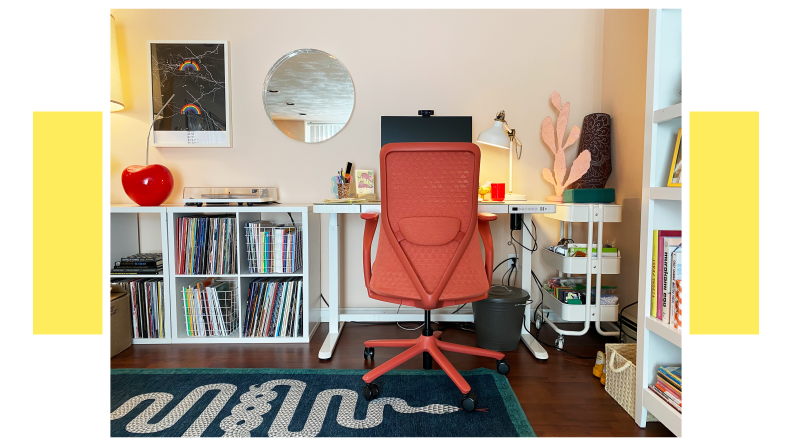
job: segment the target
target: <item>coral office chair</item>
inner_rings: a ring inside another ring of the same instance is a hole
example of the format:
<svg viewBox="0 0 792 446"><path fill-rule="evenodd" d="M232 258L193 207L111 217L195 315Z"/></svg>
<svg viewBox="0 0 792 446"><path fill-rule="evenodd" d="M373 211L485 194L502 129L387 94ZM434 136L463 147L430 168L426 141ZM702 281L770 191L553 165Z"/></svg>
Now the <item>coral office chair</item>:
<svg viewBox="0 0 792 446"><path fill-rule="evenodd" d="M466 381L441 352L447 351L495 358L498 372L508 374L509 367L503 353L440 341L440 332L433 332L430 325L432 309L478 301L487 297L492 282L493 250L489 222L496 219L495 214L477 214L480 149L473 143L393 143L383 146L380 155L382 206L382 221L375 263L371 265L371 245L380 215L376 213L365 213L360 216L366 220L363 251L365 284L370 298L425 310L425 322L421 337L415 340L374 340L365 342L364 358L374 358L374 347L406 347L405 351L364 375L363 397L370 401L379 395L379 388L372 381L422 352L424 369L432 369L432 357L451 379L463 394L461 405L468 412L475 410L477 398ZM484 242L486 260L482 260L478 235Z"/></svg>

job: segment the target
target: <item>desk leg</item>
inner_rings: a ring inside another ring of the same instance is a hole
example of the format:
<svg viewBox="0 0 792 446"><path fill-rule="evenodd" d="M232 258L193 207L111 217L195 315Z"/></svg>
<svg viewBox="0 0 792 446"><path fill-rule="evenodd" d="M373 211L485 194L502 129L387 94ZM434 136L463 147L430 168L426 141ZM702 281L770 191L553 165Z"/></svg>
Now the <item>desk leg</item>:
<svg viewBox="0 0 792 446"><path fill-rule="evenodd" d="M544 360L548 360L548 354L541 344L526 330L525 326L533 327L532 318L532 307L526 304L525 309L525 323L521 329L521 339L526 346L537 359ZM537 293L534 293L535 285L531 273L531 252L523 248L521 283L523 288L528 290L532 299L538 299L541 295L541 290L536 289ZM521 231L522 235L522 244L527 247L533 247L533 240L524 226ZM532 214L524 214L523 218L527 227L531 228Z"/></svg>
<svg viewBox="0 0 792 446"><path fill-rule="evenodd" d="M340 283L339 226L339 218L337 213L329 213L329 236L328 240L329 252L329 299L328 303L329 325L329 332L318 354L319 359L330 359L342 330L344 323L339 321L340 291Z"/></svg>

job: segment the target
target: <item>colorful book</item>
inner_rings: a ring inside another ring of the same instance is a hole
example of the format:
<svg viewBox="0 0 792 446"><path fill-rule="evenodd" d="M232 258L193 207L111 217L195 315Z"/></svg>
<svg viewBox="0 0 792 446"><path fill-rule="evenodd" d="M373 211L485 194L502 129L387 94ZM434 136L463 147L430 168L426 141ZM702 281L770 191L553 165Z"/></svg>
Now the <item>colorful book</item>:
<svg viewBox="0 0 792 446"><path fill-rule="evenodd" d="M653 317L657 317L657 275L658 267L657 269L658 257L658 235L660 231L656 230L653 233L652 267L651 274L651 300L650 315Z"/></svg>
<svg viewBox="0 0 792 446"><path fill-rule="evenodd" d="M656 309L655 313L653 316L662 321L663 317L662 299L663 285L662 279L663 277L663 256L664 242L666 237L681 237L681 231L677 230L654 230L656 244L653 244L653 270L652 291L653 295L652 300L653 305Z"/></svg>
<svg viewBox="0 0 792 446"><path fill-rule="evenodd" d="M672 280L673 284L672 293L672 326L676 329L680 329L682 325L681 318L681 302L682 274L683 263L682 260L682 248L681 245L672 253Z"/></svg>
<svg viewBox="0 0 792 446"><path fill-rule="evenodd" d="M681 243L681 237L665 237L663 244L663 262L661 279L662 277L662 322L669 324L671 323L670 312L671 314L671 285L672 281L671 266L671 254Z"/></svg>

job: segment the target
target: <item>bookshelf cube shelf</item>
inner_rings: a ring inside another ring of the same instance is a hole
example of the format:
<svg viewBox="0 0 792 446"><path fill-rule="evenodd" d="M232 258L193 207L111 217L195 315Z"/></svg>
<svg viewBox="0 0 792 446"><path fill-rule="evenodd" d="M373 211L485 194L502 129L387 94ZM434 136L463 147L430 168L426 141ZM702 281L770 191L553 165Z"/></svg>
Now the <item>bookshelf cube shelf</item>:
<svg viewBox="0 0 792 446"><path fill-rule="evenodd" d="M227 215L233 220L233 273L213 274L177 274L177 261L171 262L170 274L174 279L172 295L178 297L171 300L174 331L173 343L307 343L320 322L319 243L319 216L312 213L312 205L273 204L264 206L223 206L193 207L167 206L169 250L174 253L182 253L178 234L181 217L212 217ZM245 336L244 330L249 304L248 290L255 278L295 278L302 279L302 326L300 330L301 336ZM181 292L183 285L208 277L234 282L235 330L225 336L189 336L186 330L186 315ZM251 273L251 260L248 255L248 236L245 225L258 221L267 221L278 227L300 227L301 242L292 254L301 260L300 268L291 273Z"/></svg>
<svg viewBox="0 0 792 446"><path fill-rule="evenodd" d="M110 276L111 282L121 279L159 279L163 280L162 293L163 307L161 328L163 332L161 337L133 337L132 344L170 344L172 338L170 294L172 293L170 279L167 273L169 266L168 250L162 248L167 248L167 219L165 207L142 207L135 205L115 205L111 207L110 224L110 254L108 270L112 269L116 261L124 257L143 252L163 253L163 274L129 274L122 275L114 274Z"/></svg>
<svg viewBox="0 0 792 446"><path fill-rule="evenodd" d="M682 331L673 328L651 316L653 236L655 230L678 230L682 228L682 202L684 194L681 187L667 187L678 132L682 125L681 78L681 9L663 9L649 11L644 159L641 216L641 253L639 270L637 351L636 364L635 421L641 428L645 426L648 412L653 415L677 436L681 436L681 414L652 392L649 387L654 383L659 367L681 365L681 355ZM687 136L683 131L682 137L683 143Z"/></svg>
<svg viewBox="0 0 792 446"><path fill-rule="evenodd" d="M194 207L167 205L156 207L142 207L135 205L113 205L111 209L111 263L123 256L140 252L163 252L163 274L159 276L133 276L163 278L166 323L165 338L153 339L133 339L133 343L141 344L186 343L308 343L320 322L320 243L320 222L318 214L313 214L311 204L274 204L263 206L222 206ZM302 326L291 331L302 336L254 337L242 336L247 310L249 284L257 278L302 278ZM219 274L184 274L177 274L176 258L180 248L177 236L179 218L197 216L217 216L226 214L233 218L233 269L228 269ZM245 223L263 220L279 225L295 223L300 229L301 243L298 248L301 265L291 273L250 273L250 262L246 249ZM225 328L234 328L223 335L197 335L188 332L187 316L192 314L184 304L183 287L211 278L232 283L231 289L217 302L222 317L225 307L233 316L233 321L224 322ZM111 279L125 276L112 275Z"/></svg>

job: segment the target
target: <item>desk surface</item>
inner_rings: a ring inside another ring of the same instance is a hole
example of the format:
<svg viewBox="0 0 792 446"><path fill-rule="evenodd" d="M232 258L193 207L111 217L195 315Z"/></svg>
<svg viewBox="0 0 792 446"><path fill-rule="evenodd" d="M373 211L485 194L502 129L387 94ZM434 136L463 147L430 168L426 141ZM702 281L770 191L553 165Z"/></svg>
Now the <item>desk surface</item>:
<svg viewBox="0 0 792 446"><path fill-rule="evenodd" d="M484 201L479 201L478 206L479 212L484 212L500 214L509 213L555 213L557 203L553 203L540 201L506 201L502 202ZM369 211L378 211L381 207L381 202L377 202L365 201L367 202L348 203L318 202L314 203L313 212L318 213L349 213L356 214ZM524 208L520 211L514 206L532 206L531 210L526 212Z"/></svg>

